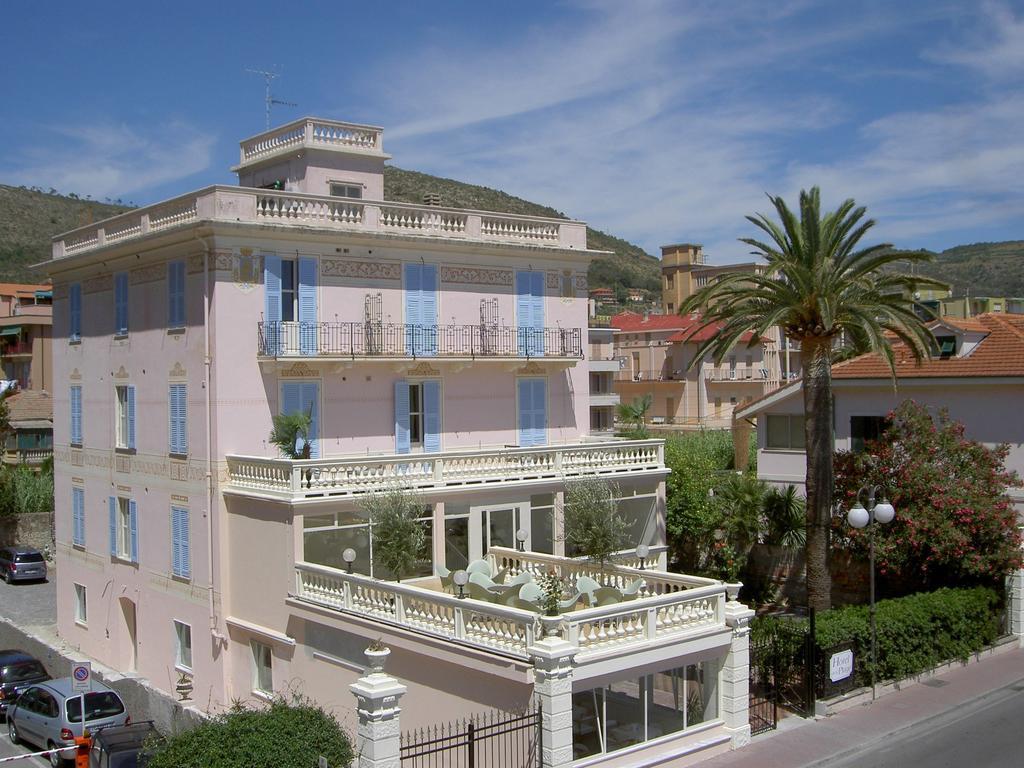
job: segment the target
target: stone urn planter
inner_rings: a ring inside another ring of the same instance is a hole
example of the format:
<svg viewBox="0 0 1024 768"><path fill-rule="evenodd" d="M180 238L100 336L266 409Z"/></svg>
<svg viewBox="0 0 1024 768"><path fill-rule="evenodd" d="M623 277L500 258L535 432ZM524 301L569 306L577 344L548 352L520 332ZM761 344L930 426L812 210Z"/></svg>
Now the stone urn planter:
<svg viewBox="0 0 1024 768"><path fill-rule="evenodd" d="M379 674L383 673L385 663L391 652L390 649L378 643L374 643L363 652L368 661L367 674Z"/></svg>
<svg viewBox="0 0 1024 768"><path fill-rule="evenodd" d="M189 674L181 672L175 686L175 690L181 702L187 701L191 699L194 688L193 680Z"/></svg>

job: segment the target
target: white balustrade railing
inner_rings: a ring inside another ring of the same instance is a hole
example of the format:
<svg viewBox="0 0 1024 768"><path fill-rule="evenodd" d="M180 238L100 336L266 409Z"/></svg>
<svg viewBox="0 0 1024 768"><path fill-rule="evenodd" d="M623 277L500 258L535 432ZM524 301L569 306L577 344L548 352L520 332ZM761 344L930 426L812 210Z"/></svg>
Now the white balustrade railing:
<svg viewBox="0 0 1024 768"><path fill-rule="evenodd" d="M386 234L579 249L586 249L586 225L580 222L524 216L516 216L467 210L346 198L240 187L214 186L178 198L136 210L63 234L53 240L53 258L57 259L114 244L122 244L162 231L200 221L244 222L280 226L310 226Z"/></svg>
<svg viewBox="0 0 1024 768"><path fill-rule="evenodd" d="M609 441L543 447L482 449L418 455L397 454L375 457L347 457L301 460L230 455L227 459L229 476L228 492L293 500L357 495L398 485L423 490L485 484L490 485L536 479L610 475L643 471L664 471L664 443L660 440Z"/></svg>
<svg viewBox="0 0 1024 768"><path fill-rule="evenodd" d="M240 159L242 164L258 161L281 152L293 150L298 147L338 148L345 150L380 151L382 132L380 128L336 121L304 118L257 135L240 143Z"/></svg>
<svg viewBox="0 0 1024 768"><path fill-rule="evenodd" d="M300 561L296 566L296 597L301 600L428 635L461 642L487 650L523 659L529 658L529 648L541 635L538 612L499 605L470 598L460 598L411 584L386 581ZM710 584L647 595L612 605L565 612L552 624L561 637L579 647L578 660L585 660L588 654L624 651L654 644L669 644L680 640L679 636L700 629L724 626L725 584L713 580Z"/></svg>
<svg viewBox="0 0 1024 768"><path fill-rule="evenodd" d="M538 613L450 595L407 584L378 580L359 574L352 574L308 563L296 563L296 598L328 607L349 612L430 635L458 641L521 658L528 658L528 649L537 637Z"/></svg>

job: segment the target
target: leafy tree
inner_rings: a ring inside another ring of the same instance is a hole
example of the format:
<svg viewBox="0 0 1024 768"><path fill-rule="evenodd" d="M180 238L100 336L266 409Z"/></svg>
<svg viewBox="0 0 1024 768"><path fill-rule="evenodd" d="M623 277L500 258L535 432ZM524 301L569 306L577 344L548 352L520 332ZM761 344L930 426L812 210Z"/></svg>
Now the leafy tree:
<svg viewBox="0 0 1024 768"><path fill-rule="evenodd" d="M690 366L709 354L718 362L750 332L749 348L781 327L787 338L801 343L806 441L806 548L808 605L822 611L831 605L831 587L828 566L829 534L833 488L833 404L831 374L833 354L847 339L855 351L877 350L895 372L891 337L900 339L917 359L926 355L933 337L913 311L910 297L917 287L935 285L933 280L901 274L887 269L899 261L924 261L930 258L926 253L896 254L887 244L860 248L859 243L875 222L864 218L866 210L847 199L835 211L822 214L818 187L800 193L798 217L780 197L769 197L779 218L779 224L762 214L746 217L767 236L767 241L743 238L767 263L765 273L736 273L709 284L685 301L679 310L682 315L703 308L702 328L721 325L721 330L699 346Z"/></svg>
<svg viewBox="0 0 1024 768"><path fill-rule="evenodd" d="M602 569L614 554L629 546L628 534L629 526L618 513L619 490L616 484L593 478L574 480L566 484L563 512L565 533L564 539L571 549L598 563Z"/></svg>
<svg viewBox="0 0 1024 768"><path fill-rule="evenodd" d="M311 413L298 411L287 414L278 414L273 416L273 427L268 440L278 448L281 453L292 459L310 459L311 445L309 440L312 423Z"/></svg>
<svg viewBox="0 0 1024 768"><path fill-rule="evenodd" d="M400 582L402 578L414 572L418 562L425 557L426 536L420 519L424 513L425 505L420 497L396 485L384 491L365 496L360 505L368 514L372 528L373 542L373 557L375 565L382 566Z"/></svg>
<svg viewBox="0 0 1024 768"><path fill-rule="evenodd" d="M943 410L934 419L925 407L908 399L890 415L891 425L877 442L869 442L864 453L838 452L835 457L837 511L833 517L833 536L837 547L867 554L867 531L849 528L842 515L854 503L858 489L866 484L880 485L897 510L893 523L875 529L876 560L881 574L912 580L923 587L1000 583L1006 573L1021 566L1021 537L1014 509L1006 493L1007 486L1021 482L1015 473L1005 468L1007 445L990 448L965 437L963 425L950 419Z"/></svg>
<svg viewBox="0 0 1024 768"><path fill-rule="evenodd" d="M794 485L789 485L783 490L776 488L770 489L764 501L764 513L766 526L765 543L791 547L802 547L806 545L805 504L803 497L799 496Z"/></svg>
<svg viewBox="0 0 1024 768"><path fill-rule="evenodd" d="M324 756L331 768L341 768L349 765L355 756L351 741L334 717L310 700L295 696L291 702L277 696L266 708L251 708L237 703L228 711L170 738L163 744L154 747L154 753L147 764L148 768L309 768L316 765L320 755Z"/></svg>
<svg viewBox="0 0 1024 768"><path fill-rule="evenodd" d="M649 393L634 399L632 403L619 403L617 407L617 414L619 419L633 427L633 437L647 437L646 416L652 405L653 401L653 396Z"/></svg>

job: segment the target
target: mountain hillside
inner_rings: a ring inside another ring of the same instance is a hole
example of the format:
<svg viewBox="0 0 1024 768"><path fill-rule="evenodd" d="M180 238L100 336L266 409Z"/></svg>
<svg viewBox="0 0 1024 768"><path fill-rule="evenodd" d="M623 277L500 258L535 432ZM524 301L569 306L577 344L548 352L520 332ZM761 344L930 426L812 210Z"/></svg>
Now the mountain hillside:
<svg viewBox="0 0 1024 768"><path fill-rule="evenodd" d="M969 292L973 296L1012 297L1024 297L1024 240L960 245L934 254L934 262L914 267L918 273L952 284L954 296L961 296Z"/></svg>
<svg viewBox="0 0 1024 768"><path fill-rule="evenodd" d="M51 236L129 210L129 206L82 199L76 196L0 184L0 281L34 282L41 278L27 267L49 258ZM518 214L567 218L561 212L488 188L392 167L385 167L385 196L389 200L422 204L425 192L437 192L443 205ZM613 251L615 256L598 260L591 267L589 278L593 287L636 287L656 291L660 289L659 262L636 245L603 232L588 228L588 248Z"/></svg>

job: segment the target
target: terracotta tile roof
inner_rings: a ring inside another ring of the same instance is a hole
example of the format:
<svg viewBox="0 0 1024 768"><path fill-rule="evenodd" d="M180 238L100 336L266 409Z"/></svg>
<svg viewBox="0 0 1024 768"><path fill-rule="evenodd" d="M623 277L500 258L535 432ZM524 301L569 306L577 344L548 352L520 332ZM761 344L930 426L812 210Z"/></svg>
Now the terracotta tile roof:
<svg viewBox="0 0 1024 768"><path fill-rule="evenodd" d="M671 343L700 343L715 336L721 328L721 324L714 324L702 329L700 327L703 321L700 316L671 314L649 314L646 319L641 315L631 312L625 312L611 318L611 325L620 331L634 333L638 332L677 331L666 339ZM747 342L752 338L752 334L748 333L742 336L740 342Z"/></svg>
<svg viewBox="0 0 1024 768"><path fill-rule="evenodd" d="M964 331L987 333L990 329L986 324L977 317L971 318L960 318L944 316L935 321L957 328Z"/></svg>
<svg viewBox="0 0 1024 768"><path fill-rule="evenodd" d="M902 378L982 377L1024 376L1024 316L1002 313L986 313L970 319L971 328L966 328L957 321L958 327L988 333L969 354L963 357L931 358L916 364L908 348L901 343L894 344L897 377ZM836 379L891 377L888 365L879 354L870 353L833 366L832 376Z"/></svg>
<svg viewBox="0 0 1024 768"><path fill-rule="evenodd" d="M23 294L34 295L35 291L47 291L52 290L53 286L48 284L41 284L37 285L31 284L5 283L0 283L0 295L7 296L13 296L19 294Z"/></svg>
<svg viewBox="0 0 1024 768"><path fill-rule="evenodd" d="M13 424L17 422L42 421L52 421L53 415L53 406L51 394L44 390L21 390L7 397L6 402L9 409L9 421Z"/></svg>

